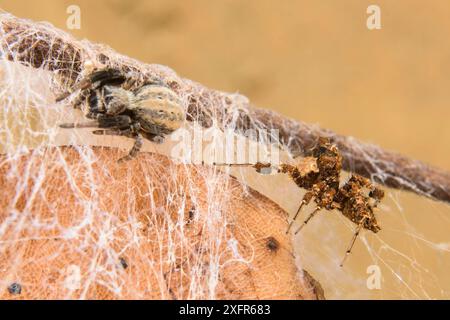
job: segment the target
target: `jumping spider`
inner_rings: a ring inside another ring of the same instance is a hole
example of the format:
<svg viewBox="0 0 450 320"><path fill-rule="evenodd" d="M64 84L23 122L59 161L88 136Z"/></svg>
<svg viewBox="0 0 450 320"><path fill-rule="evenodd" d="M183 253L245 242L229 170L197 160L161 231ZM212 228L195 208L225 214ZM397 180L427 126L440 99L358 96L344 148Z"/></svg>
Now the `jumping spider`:
<svg viewBox="0 0 450 320"><path fill-rule="evenodd" d="M373 211L384 196L384 191L376 187L367 179L358 175L354 175L340 187L340 174L342 167L342 157L337 147L330 143L329 139L321 137L309 156L304 158L295 165L282 164L276 169L280 173L288 174L297 186L307 190L296 213L287 230L288 233L304 205L308 205L313 199L316 206L300 227L296 230L295 235L307 224L316 213L323 209L330 210L339 210L344 216L357 225L356 230L347 250L344 258L341 263L341 267L351 251L362 227L375 233L381 230ZM258 162L254 164L217 164L215 165L237 166L250 165L260 173L272 168L272 164Z"/></svg>
<svg viewBox="0 0 450 320"><path fill-rule="evenodd" d="M163 141L165 136L180 128L186 117L180 99L170 88L160 83L146 83L134 90L129 89L135 82L117 69L110 68L92 72L75 87L73 91L80 89L80 93L75 102L74 107L78 107L83 104L87 106L85 116L93 121L81 123L68 123L59 125L63 128L101 128L92 133L99 135L114 135L130 137L135 139L135 143L127 156L123 157L119 161L129 160L136 156L143 144L143 137L159 144ZM69 96L72 92L67 92L56 99L57 103Z"/></svg>

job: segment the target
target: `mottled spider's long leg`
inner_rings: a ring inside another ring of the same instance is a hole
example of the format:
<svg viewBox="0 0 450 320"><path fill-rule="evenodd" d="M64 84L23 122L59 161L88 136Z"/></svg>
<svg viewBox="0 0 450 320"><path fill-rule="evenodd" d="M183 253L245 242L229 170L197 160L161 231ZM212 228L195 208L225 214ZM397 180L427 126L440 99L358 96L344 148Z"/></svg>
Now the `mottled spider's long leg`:
<svg viewBox="0 0 450 320"><path fill-rule="evenodd" d="M317 206L315 209L308 217L298 229L296 230L295 234L299 233L302 229L316 213L322 209L320 206Z"/></svg>
<svg viewBox="0 0 450 320"><path fill-rule="evenodd" d="M287 229L286 234L289 233L290 229L298 216L301 210L304 205L308 205L313 196L313 193L311 192L307 192L303 197L303 198L299 207L296 213L290 223Z"/></svg>
<svg viewBox="0 0 450 320"><path fill-rule="evenodd" d="M340 267L343 267L343 265L351 252L351 251L362 228L366 219L363 219L357 227L355 232L350 243L348 248L342 261L340 265Z"/></svg>
<svg viewBox="0 0 450 320"><path fill-rule="evenodd" d="M256 171L256 172L264 174L269 173L271 173L272 164L270 163L265 163L257 162L253 164L251 163L219 163L213 162L212 164L215 166L219 166L238 167L249 167L249 166L253 167Z"/></svg>

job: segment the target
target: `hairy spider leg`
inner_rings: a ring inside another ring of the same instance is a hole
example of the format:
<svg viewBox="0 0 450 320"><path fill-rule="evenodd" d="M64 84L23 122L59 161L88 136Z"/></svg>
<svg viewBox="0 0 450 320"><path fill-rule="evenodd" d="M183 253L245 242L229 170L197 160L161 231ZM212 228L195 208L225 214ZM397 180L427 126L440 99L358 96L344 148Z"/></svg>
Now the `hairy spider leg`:
<svg viewBox="0 0 450 320"><path fill-rule="evenodd" d="M238 167L244 167L253 166L253 164L246 163L242 164L236 164L238 163L234 164L222 163L213 162L212 165L217 166L221 166Z"/></svg>
<svg viewBox="0 0 450 320"><path fill-rule="evenodd" d="M154 143L158 144L162 144L163 143L165 139L164 136L155 134L148 133L143 131L141 131L142 134L144 138L153 142Z"/></svg>
<svg viewBox="0 0 450 320"><path fill-rule="evenodd" d="M99 82L98 86L96 87L102 87L106 85L119 85L125 82L126 78L125 77L119 70L115 69L103 69L105 70L100 70L93 73L89 76L89 80L91 84L91 85L95 83Z"/></svg>
<svg viewBox="0 0 450 320"><path fill-rule="evenodd" d="M58 102L59 102L65 99L69 96L74 92L80 89L82 90L82 91L87 89L93 84L88 80L90 79L84 79L70 90L67 91L56 97L55 101Z"/></svg>
<svg viewBox="0 0 450 320"><path fill-rule="evenodd" d="M256 171L256 172L264 174L265 173L267 173L263 171L266 169L270 169L272 166L272 164L270 163L265 163L257 162L253 164L249 163L237 164L239 163L234 164L220 163L213 162L212 164L215 166L219 166L238 167L253 167Z"/></svg>
<svg viewBox="0 0 450 320"><path fill-rule="evenodd" d="M109 116L101 114L96 114L96 120L78 123L65 123L58 125L62 128L89 128L93 127L104 128L113 128L124 129L130 127L132 123L130 117L126 115Z"/></svg>
<svg viewBox="0 0 450 320"><path fill-rule="evenodd" d="M317 206L313 211L307 218L300 227L296 230L295 234L298 234L302 229L316 213L322 209L320 206Z"/></svg>
<svg viewBox="0 0 450 320"><path fill-rule="evenodd" d="M135 142L128 155L118 159L119 163L133 159L139 152L142 147L143 143L143 136L139 133L140 127L139 123L133 123L129 128L125 129L120 129L98 130L94 130L92 133L96 135L102 135L123 136L135 138Z"/></svg>
<svg viewBox="0 0 450 320"><path fill-rule="evenodd" d="M59 125L60 128L68 129L73 128L83 128L98 127L98 121L94 120L93 121L89 121L80 123L64 123Z"/></svg>
<svg viewBox="0 0 450 320"><path fill-rule="evenodd" d="M290 223L287 229L286 234L288 234L293 224L296 220L301 210L304 205L308 205L309 203L313 197L313 193L311 192L307 192L303 197L303 198L299 207L296 213Z"/></svg>
<svg viewBox="0 0 450 320"><path fill-rule="evenodd" d="M87 95L91 93L88 91L83 91L78 95L76 96L73 102L73 105L74 109L82 109L81 105L85 103L88 97L89 96Z"/></svg>
<svg viewBox="0 0 450 320"><path fill-rule="evenodd" d="M62 94L56 98L56 102L60 102L69 96L74 92L78 90L82 90L83 91L90 88L94 83L99 82L98 88L108 84L115 85L119 85L125 81L125 77L121 74L119 70L113 69L105 69L94 72L90 75L82 80L70 90Z"/></svg>
<svg viewBox="0 0 450 320"><path fill-rule="evenodd" d="M343 267L343 265L345 262L348 256L350 255L351 251L362 228L366 219L367 218L364 218L357 227L351 241L343 259L340 265L340 267Z"/></svg>
<svg viewBox="0 0 450 320"><path fill-rule="evenodd" d="M141 134L140 133L136 133L135 136L135 141L133 146L129 152L129 154L119 159L118 158L118 163L119 163L131 160L132 159L137 155L142 147L143 143L143 138Z"/></svg>
<svg viewBox="0 0 450 320"><path fill-rule="evenodd" d="M101 129L103 130L94 130L92 133L96 135L104 135L119 136L132 137L132 134L131 129L105 129L107 130Z"/></svg>
<svg viewBox="0 0 450 320"><path fill-rule="evenodd" d="M108 130L96 130L92 132L93 134L98 135L124 136L129 137L134 137L135 141L133 146L128 155L123 157L119 159L118 160L119 163L130 160L136 156L140 150L143 144L143 138L141 134L137 133L133 135L132 130L130 129L121 130L117 129L110 129Z"/></svg>

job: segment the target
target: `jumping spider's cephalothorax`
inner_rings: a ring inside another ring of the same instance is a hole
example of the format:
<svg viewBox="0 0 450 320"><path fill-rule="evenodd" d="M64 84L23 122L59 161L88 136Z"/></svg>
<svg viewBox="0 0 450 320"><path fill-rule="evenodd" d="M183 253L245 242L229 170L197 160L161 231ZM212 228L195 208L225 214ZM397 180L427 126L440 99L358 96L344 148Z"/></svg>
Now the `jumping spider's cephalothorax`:
<svg viewBox="0 0 450 320"><path fill-rule="evenodd" d="M297 186L306 190L300 205L287 230L288 233L304 205L308 205L313 199L316 206L300 227L296 230L295 235L307 224L316 213L323 209L330 210L339 210L344 216L357 225L356 230L341 264L341 267L350 253L362 227L375 233L381 229L378 224L374 210L384 196L384 191L375 186L367 179L358 175L352 175L350 179L340 187L340 174L342 167L342 157L337 147L329 142L328 138L321 137L309 156L301 159L296 165L282 164L277 168L277 172L289 175ZM262 163L258 162L254 164L215 164L230 166L243 166L250 165L260 173L273 167L270 163Z"/></svg>
<svg viewBox="0 0 450 320"><path fill-rule="evenodd" d="M91 73L76 86L73 91L80 89L80 93L75 101L74 106L86 105L85 116L94 120L82 123L67 123L59 126L63 128L100 128L92 133L99 135L114 135L130 137L135 139L135 143L127 156L123 157L119 161L128 160L136 156L143 144L143 137L159 144L164 140L164 136L169 134L181 127L185 119L185 114L180 100L176 93L166 86L160 83L146 83L134 90L130 89L134 82L120 71L115 69L104 69ZM57 102L63 100L72 93L68 92L57 98Z"/></svg>

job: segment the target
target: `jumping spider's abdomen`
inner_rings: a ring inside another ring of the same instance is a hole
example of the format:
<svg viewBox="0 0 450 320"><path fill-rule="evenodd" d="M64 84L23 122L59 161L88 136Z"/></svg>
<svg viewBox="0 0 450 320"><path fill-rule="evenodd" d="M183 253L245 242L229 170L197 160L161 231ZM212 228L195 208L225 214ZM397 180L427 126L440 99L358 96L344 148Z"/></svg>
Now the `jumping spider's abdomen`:
<svg viewBox="0 0 450 320"><path fill-rule="evenodd" d="M167 87L160 85L146 85L137 90L134 98L133 109L140 120L142 130L154 134L160 134L158 133L168 134L180 128L185 120L185 113L181 101L177 95L177 94Z"/></svg>

